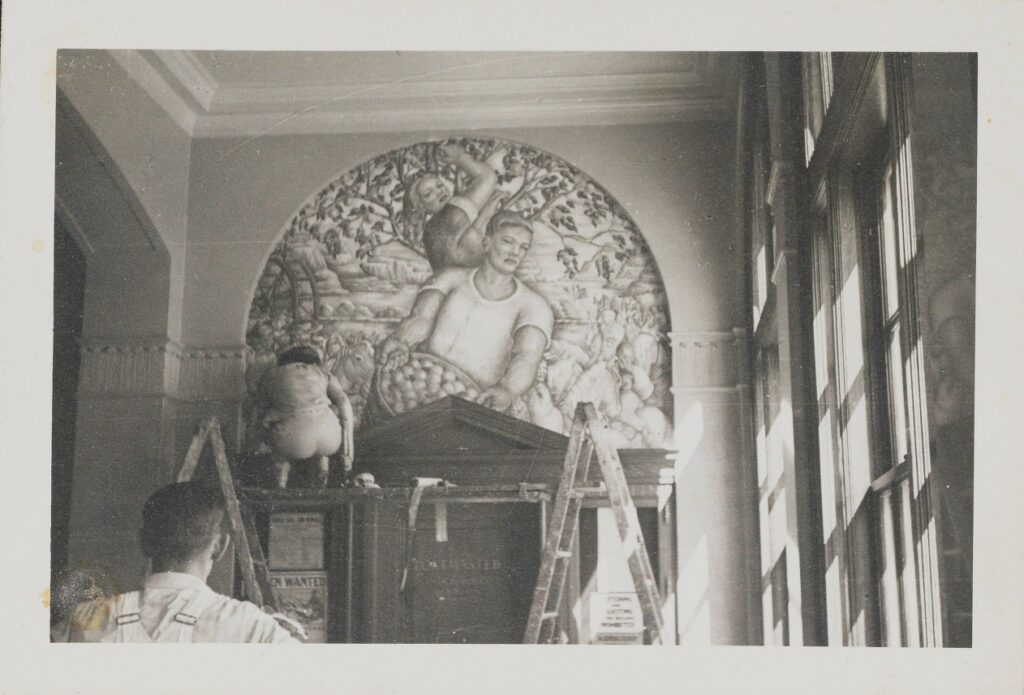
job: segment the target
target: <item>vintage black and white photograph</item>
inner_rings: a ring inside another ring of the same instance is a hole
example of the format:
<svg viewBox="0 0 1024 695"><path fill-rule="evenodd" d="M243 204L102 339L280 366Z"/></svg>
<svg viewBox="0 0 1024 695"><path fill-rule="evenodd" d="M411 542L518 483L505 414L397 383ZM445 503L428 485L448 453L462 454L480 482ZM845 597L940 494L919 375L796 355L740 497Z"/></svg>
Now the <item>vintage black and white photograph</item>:
<svg viewBox="0 0 1024 695"><path fill-rule="evenodd" d="M973 646L975 319L979 56L974 52L390 51L255 51L68 47L55 54L53 348L50 633L53 642L198 642L898 647Z"/></svg>

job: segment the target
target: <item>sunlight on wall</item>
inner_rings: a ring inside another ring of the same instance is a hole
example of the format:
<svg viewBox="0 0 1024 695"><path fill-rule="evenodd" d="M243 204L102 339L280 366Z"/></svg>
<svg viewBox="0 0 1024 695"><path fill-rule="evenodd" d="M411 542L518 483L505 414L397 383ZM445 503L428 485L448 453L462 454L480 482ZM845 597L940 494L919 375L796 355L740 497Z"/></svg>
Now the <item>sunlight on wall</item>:
<svg viewBox="0 0 1024 695"><path fill-rule="evenodd" d="M681 417L677 419L677 426L674 433L674 446L675 452L666 457L673 462L677 481L694 461L694 456L700 444L704 434L704 414L703 405L699 400L695 400Z"/></svg>
<svg viewBox="0 0 1024 695"><path fill-rule="evenodd" d="M905 242L901 244L900 263L900 268L905 271L909 265L913 263L918 255L919 248L915 243L912 248L907 248L911 245ZM898 154L894 161L904 163L911 163L911 137L907 134L898 147ZM907 180L906 184L909 190L913 190L914 186L912 173L913 169L909 165L899 166L903 171ZM916 226L911 222L904 221L900 226L902 229L913 230ZM906 215L913 216L913 206L906 206L901 212Z"/></svg>
<svg viewBox="0 0 1024 695"><path fill-rule="evenodd" d="M844 638L843 621L837 617L842 614L842 603L836 600L841 594L843 584L840 572L840 564L838 556L833 554L828 560L825 576L827 603L826 610L828 614L837 618L828 620L828 645L841 646Z"/></svg>
<svg viewBox="0 0 1024 695"><path fill-rule="evenodd" d="M849 442L848 490L852 496L850 500L850 509L855 511L870 488L871 481L870 448L868 433L867 405L862 395L857 400L849 417L846 432Z"/></svg>
<svg viewBox="0 0 1024 695"><path fill-rule="evenodd" d="M710 577L708 539L704 533L699 539L695 548L686 562L681 566L678 581L678 602L680 645L706 645L711 641L710 620L710 611L708 599L708 589Z"/></svg>
<svg viewBox="0 0 1024 695"><path fill-rule="evenodd" d="M815 355L823 356L827 354L827 330L828 324L827 305L821 305L816 312L813 321L813 330L815 341ZM823 359L815 359L815 381L817 388L817 397L820 404L827 392L830 381L827 362Z"/></svg>
<svg viewBox="0 0 1024 695"><path fill-rule="evenodd" d="M761 422L756 435L757 484L759 491L763 492L768 487L768 467L766 458L767 454L767 429Z"/></svg>
<svg viewBox="0 0 1024 695"><path fill-rule="evenodd" d="M774 431L776 443L776 452L779 457L780 464L784 466L786 461L792 461L794 456L794 448L792 426L792 406L789 398L780 398L779 402L778 413L772 425Z"/></svg>
<svg viewBox="0 0 1024 695"><path fill-rule="evenodd" d="M836 529L835 488L833 450L832 443L831 410L823 413L818 425L819 458L821 499L823 500L821 512L823 528L822 533L825 539L830 538Z"/></svg>
<svg viewBox="0 0 1024 695"><path fill-rule="evenodd" d="M869 425L865 398L863 334L861 323L862 316L860 270L855 265L850 271L840 293L840 308L843 352L841 382L839 400L842 404L840 415L846 423L842 427L847 456L847 507L851 516L860 504L871 483Z"/></svg>
<svg viewBox="0 0 1024 695"><path fill-rule="evenodd" d="M757 324L761 311L764 307L767 300L768 290L767 263L765 246L761 245L758 249L755 261L755 266L757 278L757 287L756 285L757 299L755 309L754 323Z"/></svg>
<svg viewBox="0 0 1024 695"><path fill-rule="evenodd" d="M843 344L843 358L841 362L844 390L840 395L840 400L846 399L857 377L862 371L864 364L861 321L863 310L861 304L861 286L859 269L854 265L841 289L838 304L840 308L839 322L842 330Z"/></svg>
<svg viewBox="0 0 1024 695"><path fill-rule="evenodd" d="M629 549L621 543L619 530L615 519L614 510L607 507L597 508L597 531L598 550L597 555L600 559L596 570L598 592L633 592L635 589L627 558Z"/></svg>

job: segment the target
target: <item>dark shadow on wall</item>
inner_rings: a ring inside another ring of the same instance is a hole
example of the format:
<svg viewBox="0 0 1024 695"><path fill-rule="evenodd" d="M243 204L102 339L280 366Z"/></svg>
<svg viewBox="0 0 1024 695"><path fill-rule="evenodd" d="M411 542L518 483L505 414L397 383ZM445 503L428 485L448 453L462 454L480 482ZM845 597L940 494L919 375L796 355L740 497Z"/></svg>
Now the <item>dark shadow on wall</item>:
<svg viewBox="0 0 1024 695"><path fill-rule="evenodd" d="M160 353L167 340L170 285L170 254L150 216L109 151L61 89L56 90L54 195L58 218L55 231L55 325L53 411L51 603L55 614L72 609L77 602L135 584L143 561L135 540L138 513L145 498L166 480L164 424L173 408L160 369L150 368L149 357ZM71 249L85 257L74 261Z"/></svg>
<svg viewBox="0 0 1024 695"><path fill-rule="evenodd" d="M79 373L85 285L85 257L59 219L55 217L54 232L54 316L51 444L52 448L51 481L52 486L51 509L51 587L57 586L57 579L67 570L70 509Z"/></svg>

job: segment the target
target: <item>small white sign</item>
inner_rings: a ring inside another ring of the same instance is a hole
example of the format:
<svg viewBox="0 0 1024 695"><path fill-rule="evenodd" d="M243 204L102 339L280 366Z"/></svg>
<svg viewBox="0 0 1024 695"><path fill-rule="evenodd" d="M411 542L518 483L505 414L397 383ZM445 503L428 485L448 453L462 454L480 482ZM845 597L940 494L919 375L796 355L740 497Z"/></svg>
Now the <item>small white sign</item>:
<svg viewBox="0 0 1024 695"><path fill-rule="evenodd" d="M642 611L637 593L625 592L605 593L595 592L590 595L590 621L591 642L599 644L642 644L644 627Z"/></svg>

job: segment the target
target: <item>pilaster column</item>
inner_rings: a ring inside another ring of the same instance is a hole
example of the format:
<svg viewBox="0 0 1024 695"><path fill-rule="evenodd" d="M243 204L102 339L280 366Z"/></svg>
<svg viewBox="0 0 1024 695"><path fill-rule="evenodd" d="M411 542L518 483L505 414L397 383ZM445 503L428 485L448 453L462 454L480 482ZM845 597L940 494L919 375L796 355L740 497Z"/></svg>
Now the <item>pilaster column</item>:
<svg viewBox="0 0 1024 695"><path fill-rule="evenodd" d="M693 333L674 332L670 335L674 365L675 455L678 579L677 583L678 629L681 644L757 644L760 611L754 582L759 575L757 564L756 487L746 380L747 341L744 329L728 331Z"/></svg>

